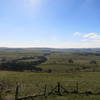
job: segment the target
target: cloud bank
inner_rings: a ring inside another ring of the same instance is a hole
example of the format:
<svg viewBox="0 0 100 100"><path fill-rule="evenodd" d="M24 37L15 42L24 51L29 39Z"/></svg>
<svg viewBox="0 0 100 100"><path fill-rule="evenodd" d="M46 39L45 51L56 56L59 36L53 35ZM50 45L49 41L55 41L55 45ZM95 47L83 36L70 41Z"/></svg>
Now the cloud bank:
<svg viewBox="0 0 100 100"><path fill-rule="evenodd" d="M78 41L80 42L75 43L76 47L79 46L77 47L88 48L100 48L100 37L99 33L84 33L76 32L72 35L74 35L76 39L77 36L79 40Z"/></svg>
<svg viewBox="0 0 100 100"><path fill-rule="evenodd" d="M100 35L96 33L84 33L76 32L75 31L74 36L76 36L80 37L82 41L86 39L88 41L99 41L100 43Z"/></svg>

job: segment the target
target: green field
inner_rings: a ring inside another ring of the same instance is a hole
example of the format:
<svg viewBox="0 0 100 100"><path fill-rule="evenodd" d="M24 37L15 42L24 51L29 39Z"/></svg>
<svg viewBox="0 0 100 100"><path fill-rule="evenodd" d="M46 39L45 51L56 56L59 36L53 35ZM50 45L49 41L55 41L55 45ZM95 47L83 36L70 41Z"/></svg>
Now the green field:
<svg viewBox="0 0 100 100"><path fill-rule="evenodd" d="M56 86L57 82L61 82L61 83L66 89L70 90L74 90L76 87L76 83L78 80L79 86L79 91L82 92L87 91L91 91L95 92L95 93L100 91L100 72L84 72L68 73L41 73L25 72L7 72L1 71L0 74L0 80L6 84L8 84L8 85L11 90L8 96L10 95L14 96L15 92L16 81L17 82L19 82L20 86L19 96L21 96L19 97L29 95L41 93L44 91L44 87L46 83L48 87L48 91L49 91L54 87ZM85 98L88 97L93 98L91 97L96 98L94 97L99 98L100 98L100 96L92 96L94 95L87 96L81 95ZM66 95L65 98L67 97L71 99L72 100L73 96L74 96L76 95L68 96L70 95ZM63 100L64 97L60 97L61 99L62 100ZM77 96L75 97L80 98L80 94L79 96ZM57 96L55 100L57 99L58 98Z"/></svg>
<svg viewBox="0 0 100 100"><path fill-rule="evenodd" d="M45 99L48 100L100 100L100 96L92 95L88 96L84 95L69 95L71 94L64 96L56 96ZM36 98L38 99L34 99L37 100L46 100L43 98Z"/></svg>
<svg viewBox="0 0 100 100"><path fill-rule="evenodd" d="M32 50L31 49L19 50L13 49L15 50L10 49L12 50L0 50L0 68L2 68L2 63L6 65L7 68L0 71L0 88L4 87L3 88L3 89L4 90L0 89L0 95L7 99L8 100L14 100L15 91L16 87L16 83L20 84L19 85L19 97L21 97L36 94L44 93L44 88L46 84L47 86L47 92L50 92L57 84L58 82L62 83L60 84L69 91L73 91L77 88L76 87L78 81L78 87L80 92L90 91L94 93L96 93L100 92L100 54L94 49L90 51L91 50L78 50L80 51L72 50L47 50L41 49L43 50L38 49ZM81 100L99 100L100 98L100 96L98 95L89 95L69 94L65 94L62 96L53 95L48 97L47 100ZM18 70L10 70L10 69L14 67L19 67L19 69L24 67L29 69ZM21 66L16 65L12 66L7 66L7 63L8 65L10 61L12 65L13 62L16 63L14 64L19 63L20 65ZM41 97L40 98L36 98L36 100L43 100L46 98ZM40 68L43 70L36 71L35 69L34 71L34 67L36 68ZM41 59L45 59L45 60L41 62ZM30 68L31 65L31 69L28 68ZM7 70L8 67L9 70ZM26 67L25 65L26 63Z"/></svg>

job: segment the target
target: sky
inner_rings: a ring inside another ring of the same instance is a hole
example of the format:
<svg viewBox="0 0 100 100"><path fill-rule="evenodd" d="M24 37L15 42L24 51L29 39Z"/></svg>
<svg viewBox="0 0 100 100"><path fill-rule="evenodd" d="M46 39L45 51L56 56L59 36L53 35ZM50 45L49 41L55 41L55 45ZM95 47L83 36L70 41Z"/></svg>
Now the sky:
<svg viewBox="0 0 100 100"><path fill-rule="evenodd" d="M59 48L99 48L100 46L100 0L0 0L0 47L40 47Z"/></svg>

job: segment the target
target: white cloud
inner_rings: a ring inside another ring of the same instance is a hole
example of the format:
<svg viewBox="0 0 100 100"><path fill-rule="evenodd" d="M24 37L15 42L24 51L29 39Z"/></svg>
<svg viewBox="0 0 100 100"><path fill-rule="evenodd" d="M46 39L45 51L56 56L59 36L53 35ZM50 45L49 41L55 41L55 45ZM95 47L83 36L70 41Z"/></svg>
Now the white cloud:
<svg viewBox="0 0 100 100"><path fill-rule="evenodd" d="M80 38L80 40L79 40L75 42L76 41L66 42L61 42L59 39L58 43L56 38L50 38L53 40L49 42L45 41L29 41L31 42L28 41L24 43L20 42L9 41L5 41L5 43L1 41L0 42L0 47L42 47L57 48L99 48L100 46L100 35L99 35L96 33L88 33L82 34L84 33L75 32L74 34L75 36L79 36Z"/></svg>
<svg viewBox="0 0 100 100"><path fill-rule="evenodd" d="M35 41L31 42L33 41L28 42L28 40L26 43L10 41L4 41L7 43L5 43L1 41L0 42L0 47L42 47L57 48L99 48L100 46L100 35L99 35L96 33L84 33L76 32L73 34L77 37L78 35L79 37L80 40L79 40L75 42L76 41L66 42L60 42L60 38L58 42L57 43L57 39L53 37L53 38L50 39L53 40L49 42L45 41Z"/></svg>
<svg viewBox="0 0 100 100"><path fill-rule="evenodd" d="M89 33L84 35L85 38L96 39L100 39L100 35L98 35L95 33Z"/></svg>
<svg viewBox="0 0 100 100"><path fill-rule="evenodd" d="M78 39L79 42L74 43L70 44L76 47L89 48L91 48L100 47L100 35L97 33L84 33L76 32L72 35L79 37L79 41Z"/></svg>
<svg viewBox="0 0 100 100"><path fill-rule="evenodd" d="M84 33L76 32L75 31L74 36L82 36L80 37L84 40L94 40L92 41L96 40L100 40L100 35L99 35L96 33Z"/></svg>

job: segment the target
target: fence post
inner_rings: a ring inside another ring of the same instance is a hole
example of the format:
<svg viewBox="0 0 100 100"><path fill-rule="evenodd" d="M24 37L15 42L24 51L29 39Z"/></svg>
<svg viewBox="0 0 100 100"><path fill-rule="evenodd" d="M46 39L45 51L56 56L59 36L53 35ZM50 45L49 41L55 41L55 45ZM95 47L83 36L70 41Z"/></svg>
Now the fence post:
<svg viewBox="0 0 100 100"><path fill-rule="evenodd" d="M79 85L77 80L76 85L76 91L78 94L79 90Z"/></svg>
<svg viewBox="0 0 100 100"><path fill-rule="evenodd" d="M61 94L61 85L59 81L58 84L58 90L57 91L60 96Z"/></svg>
<svg viewBox="0 0 100 100"><path fill-rule="evenodd" d="M44 97L47 98L47 85L45 83L44 93Z"/></svg>
<svg viewBox="0 0 100 100"><path fill-rule="evenodd" d="M19 84L17 83L15 94L15 100L18 100L18 96L19 90Z"/></svg>

